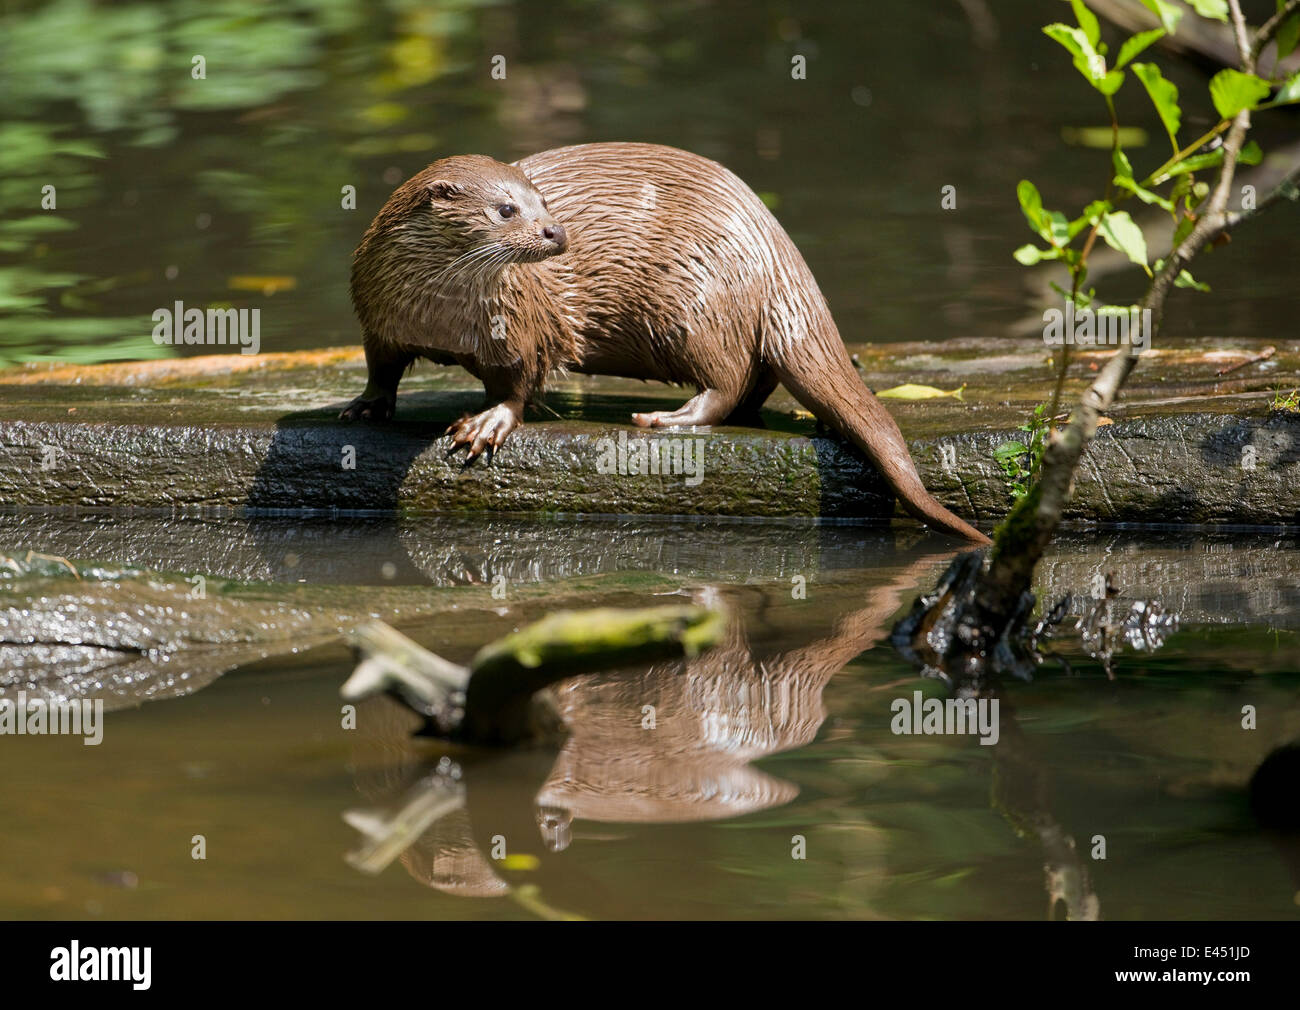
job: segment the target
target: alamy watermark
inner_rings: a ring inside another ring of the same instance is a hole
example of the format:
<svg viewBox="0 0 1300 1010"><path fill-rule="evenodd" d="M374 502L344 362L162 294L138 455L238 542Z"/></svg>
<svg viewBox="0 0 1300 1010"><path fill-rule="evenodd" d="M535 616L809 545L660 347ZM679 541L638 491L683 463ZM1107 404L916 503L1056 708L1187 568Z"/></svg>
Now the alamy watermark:
<svg viewBox="0 0 1300 1010"><path fill-rule="evenodd" d="M29 736L46 735L78 735L84 737L83 743L87 746L98 746L103 740L103 699L83 699L49 700L42 698L28 699L26 692L19 690L16 700L8 698L0 699L0 735Z"/></svg>
<svg viewBox="0 0 1300 1010"><path fill-rule="evenodd" d="M154 311L151 317L155 324L151 337L156 345L239 345L242 354L257 354L260 349L260 309L210 308L206 310L195 308L186 309L181 301L175 301L173 308L161 308Z"/></svg>
<svg viewBox="0 0 1300 1010"><path fill-rule="evenodd" d="M695 487L702 482L704 474L704 446L706 439L686 437L658 437L629 439L626 431L620 431L616 439L607 436L597 439L595 445L597 450L596 471L601 474L682 476L686 486Z"/></svg>
<svg viewBox="0 0 1300 1010"><path fill-rule="evenodd" d="M896 698L891 704L891 731L897 735L979 735L981 745L996 745L1000 736L999 700L995 698L925 698L920 690L914 692L912 698Z"/></svg>

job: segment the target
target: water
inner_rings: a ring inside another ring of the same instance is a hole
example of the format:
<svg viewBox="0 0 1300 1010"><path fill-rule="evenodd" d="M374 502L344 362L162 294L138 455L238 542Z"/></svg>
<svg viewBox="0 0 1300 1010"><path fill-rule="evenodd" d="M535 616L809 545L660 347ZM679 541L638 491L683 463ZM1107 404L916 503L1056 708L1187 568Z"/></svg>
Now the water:
<svg viewBox="0 0 1300 1010"><path fill-rule="evenodd" d="M557 695L574 728L564 744L496 752L410 738L416 719L385 698L362 703L356 729L344 729L338 690L353 661L339 644L245 666L191 695L110 713L98 749L68 738L0 738L21 773L2 785L0 913L10 917L213 917L504 918L571 915L592 917L1045 918L1068 910L1049 890L1045 865L1057 872L1058 890L1108 918L1295 918L1300 849L1261 830L1248 802L1248 781L1268 752L1300 739L1297 556L1293 539L1225 533L1066 535L1043 564L1041 589L1052 599L1070 585L1086 595L1092 573L1112 570L1126 597L1159 599L1182 616L1181 627L1158 652L1121 652L1114 680L1066 639L1072 674L1050 663L1034 681L1003 689L998 745L982 747L974 736L897 736L890 730L893 700L936 691L881 641L921 587L930 585L950 556L916 534L859 526L662 520L517 520L476 520L196 521L173 536L154 520L22 515L0 521L6 544L59 553L80 542L102 552L129 543L154 566L187 569L224 548L225 571L283 571L286 553L309 586L351 585L360 600L381 590L388 560L409 586L454 586L456 610L404 626L422 644L464 662L479 645L559 605L633 606L690 599L727 609L734 627L726 644L696 660L566 680ZM365 824L397 824L403 817L417 826L366 874L354 865L367 850ZM445 758L458 770L462 804L423 830L417 814L446 794ZM471 595L486 566L509 576L506 601ZM1242 729L1242 705L1255 706L1258 729ZM206 860L191 858L197 834L206 840ZM806 599L792 594L794 575L806 578ZM580 566L568 547L592 544ZM646 704L654 707L656 728L643 729ZM1294 812L1293 790L1273 802Z"/></svg>
<svg viewBox="0 0 1300 1010"><path fill-rule="evenodd" d="M1108 125L1106 109L1039 27L1057 13L1032 0L1006 0L992 14L993 33L973 32L961 5L832 3L761 8L729 2L618 3L452 0L432 6L399 0L314 3L177 0L102 5L66 0L7 13L0 31L0 145L8 185L0 196L0 360L86 360L172 353L149 340L153 310L174 305L260 308L262 349L280 351L359 342L346 289L350 255L368 222L396 184L441 155L478 152L509 160L569 142L636 140L680 146L720 160L767 198L809 262L847 340L887 341L1006 335L1010 326L1042 316L1010 252L1031 239L1014 197L1019 178L1035 180L1049 206L1075 211L1095 197L1109 170L1108 152L1064 142L1063 132ZM1297 213L1289 206L1254 223L1226 255L1203 258L1195 272L1216 289L1210 297L1178 292L1165 319L1165 334L1276 338L1295 317L1289 260ZM1148 132L1127 149L1140 171L1164 159L1163 134L1141 89L1131 80L1118 99L1122 122ZM1166 74L1180 86L1187 130L1212 126L1205 74L1163 55ZM1257 117L1256 137L1267 152L1294 143L1294 114L1285 110ZM1116 303L1139 293L1143 275L1136 269L1101 293ZM42 186L57 183L57 210L40 210ZM790 79L794 54L808 56L807 80ZM506 80L488 76L496 54L506 57ZM956 210L939 207L944 186L955 186ZM356 209L342 208L344 186L356 187ZM195 54L207 59L205 79L192 78Z"/></svg>
<svg viewBox="0 0 1300 1010"><path fill-rule="evenodd" d="M1051 917L1094 912L1106 918L1295 918L1300 862L1296 841L1263 831L1248 786L1265 756L1300 739L1300 566L1293 536L1199 531L1064 535L1039 570L1043 597L1087 593L1111 570L1126 597L1160 601L1182 624L1158 652L1122 652L1111 681L1097 661L1064 642L1071 665L1004 688L1000 743L891 733L893 701L933 690L883 642L891 625L949 561L949 544L879 527L632 519L174 520L0 514L0 547L249 581L268 594L321 590L333 604L384 610L394 589L420 597L403 629L452 660L556 606L635 605L690 599L728 608L734 632L726 647L693 662L572 679L557 693L575 728L564 746L481 752L409 737L413 719L386 699L364 703L348 730L337 692L353 661L337 642L244 664L196 691L109 713L101 747L66 738L1 737L0 916L11 918ZM976 31L958 4L819 4L498 2L124 2L61 0L0 16L0 364L41 359L92 361L179 352L150 342L151 312L174 304L260 308L266 352L357 343L346 287L351 249L395 185L438 156L479 151L507 160L570 142L632 139L680 146L723 161L766 199L808 260L847 340L891 341L1005 336L1040 313L1010 252L1030 238L1013 195L1019 178L1034 179L1049 205L1074 210L1096 196L1109 156L1064 139L1105 123L1105 109L1038 26L1059 14L1032 0L1003 1ZM1195 268L1215 294L1176 293L1165 316L1166 335L1275 339L1294 325L1294 208L1282 207ZM1160 126L1132 81L1118 99L1121 121L1148 131L1127 149L1140 173L1163 157ZM1187 129L1211 126L1204 72L1160 55L1182 95ZM1255 135L1267 153L1294 144L1294 113L1258 116ZM390 830L405 817L416 829L378 855L361 829ZM1256 797L1265 816L1294 817L1293 789ZM1117 303L1139 292L1137 270L1102 293ZM807 80L789 78L793 54L808 56ZM485 593L498 575L512 588L503 602ZM56 185L57 208L39 209L43 186ZM487 75L495 54L507 58L506 80ZM955 186L956 209L940 209L942 187ZM419 831L435 804L456 807Z"/></svg>

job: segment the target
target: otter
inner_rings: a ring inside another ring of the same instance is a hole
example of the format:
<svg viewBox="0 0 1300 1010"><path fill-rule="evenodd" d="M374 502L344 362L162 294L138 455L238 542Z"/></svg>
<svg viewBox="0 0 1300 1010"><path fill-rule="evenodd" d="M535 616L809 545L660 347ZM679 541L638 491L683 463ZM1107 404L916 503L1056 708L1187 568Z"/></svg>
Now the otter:
<svg viewBox="0 0 1300 1010"><path fill-rule="evenodd" d="M467 448L467 462L500 448L553 370L654 380L695 387L699 392L677 410L632 414L639 427L707 426L754 416L779 382L822 422L858 447L884 475L908 513L938 529L983 544L989 538L942 506L925 490L897 424L856 374L822 293L794 243L756 194L732 172L710 159L666 146L636 143L595 143L552 149L507 165L482 155L455 156L436 161L397 188L366 231L353 257L350 292L361 325L368 372L367 388L339 416L348 419L391 419L400 377L417 357L464 367L484 384L489 407L448 427L452 451Z"/></svg>

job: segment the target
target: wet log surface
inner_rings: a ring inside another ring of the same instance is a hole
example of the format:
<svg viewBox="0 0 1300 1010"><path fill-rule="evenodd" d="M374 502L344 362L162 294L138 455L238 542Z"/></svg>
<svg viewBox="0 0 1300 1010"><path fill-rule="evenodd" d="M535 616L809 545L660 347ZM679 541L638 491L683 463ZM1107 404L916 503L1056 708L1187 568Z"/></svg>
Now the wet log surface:
<svg viewBox="0 0 1300 1010"><path fill-rule="evenodd" d="M21 508L245 512L326 510L420 513L483 512L890 518L896 509L886 486L860 454L836 438L823 434L782 390L769 403L762 427L641 432L627 422L631 411L674 405L687 394L668 387L580 376L563 379L491 463L466 467L446 454L445 424L481 404L475 382L461 370L422 365L402 386L396 422L380 425L341 423L336 412L365 382L359 350L246 357L237 354L93 367L30 367L0 374L6 416L0 422L0 504ZM1257 356L1263 347L1243 341L1168 342L1143 358L1132 387L1086 458L1069 519L1102 523L1217 523L1274 525L1300 522L1300 413L1271 409L1275 391L1299 384L1300 342L1277 341L1271 358L1218 375ZM1012 499L993 452L1049 393L1048 347L1033 339L859 346L864 381L877 391L910 382L949 390L965 384L963 399L887 400L908 439L925 482L940 500L962 516L991 525L1005 513ZM1072 373L1081 385L1107 351L1076 347ZM668 473L637 473L650 452L658 452Z"/></svg>

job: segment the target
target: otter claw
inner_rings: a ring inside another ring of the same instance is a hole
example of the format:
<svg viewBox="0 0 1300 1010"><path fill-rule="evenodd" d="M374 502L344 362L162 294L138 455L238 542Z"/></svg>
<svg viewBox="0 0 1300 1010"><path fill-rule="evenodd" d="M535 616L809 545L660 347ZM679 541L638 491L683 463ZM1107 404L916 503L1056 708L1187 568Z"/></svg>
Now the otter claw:
<svg viewBox="0 0 1300 1010"><path fill-rule="evenodd" d="M467 415L450 425L443 435L451 437L452 445L447 452L448 458L463 447L468 447L465 465L469 465L486 451L489 462L508 436L521 423L518 415L508 406L502 404L476 415Z"/></svg>

